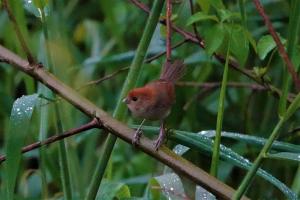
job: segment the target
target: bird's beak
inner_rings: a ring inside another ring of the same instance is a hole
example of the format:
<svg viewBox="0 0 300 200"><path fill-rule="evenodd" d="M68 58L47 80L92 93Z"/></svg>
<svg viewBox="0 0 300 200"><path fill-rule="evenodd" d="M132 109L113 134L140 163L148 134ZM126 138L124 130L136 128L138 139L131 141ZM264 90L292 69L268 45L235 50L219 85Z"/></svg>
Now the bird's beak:
<svg viewBox="0 0 300 200"><path fill-rule="evenodd" d="M128 98L125 98L121 101L124 103L128 104L129 102Z"/></svg>

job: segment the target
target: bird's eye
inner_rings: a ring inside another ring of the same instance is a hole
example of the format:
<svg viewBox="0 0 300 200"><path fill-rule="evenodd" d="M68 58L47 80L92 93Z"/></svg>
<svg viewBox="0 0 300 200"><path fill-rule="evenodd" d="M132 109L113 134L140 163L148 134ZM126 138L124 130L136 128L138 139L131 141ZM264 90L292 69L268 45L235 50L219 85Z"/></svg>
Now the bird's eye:
<svg viewBox="0 0 300 200"><path fill-rule="evenodd" d="M132 97L133 102L134 101L137 101L138 99L138 98L134 96L135 97Z"/></svg>

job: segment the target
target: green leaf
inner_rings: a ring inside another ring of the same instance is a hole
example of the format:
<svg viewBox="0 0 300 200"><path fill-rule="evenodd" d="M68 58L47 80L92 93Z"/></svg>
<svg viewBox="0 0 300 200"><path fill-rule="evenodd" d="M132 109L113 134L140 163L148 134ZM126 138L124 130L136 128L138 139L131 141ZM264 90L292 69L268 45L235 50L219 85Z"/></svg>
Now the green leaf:
<svg viewBox="0 0 300 200"><path fill-rule="evenodd" d="M227 26L229 29L229 35L230 33L232 34L231 41L231 46L230 50L232 54L236 57L241 66L243 66L247 60L249 51L249 42L245 31L243 27L239 25L233 25L231 26Z"/></svg>
<svg viewBox="0 0 300 200"><path fill-rule="evenodd" d="M6 152L7 160L5 164L5 170L4 175L5 173L6 189L6 199L13 199L14 191L15 187L21 159L21 149L24 144L24 142L30 124L30 120L33 112L34 107L37 103L38 95L36 94L27 96L23 96L15 101L12 108L9 125L9 130L5 138Z"/></svg>
<svg viewBox="0 0 300 200"><path fill-rule="evenodd" d="M197 0L197 3L200 7L202 11L203 9L203 12L207 14L208 12L209 14L210 6L210 0Z"/></svg>
<svg viewBox="0 0 300 200"><path fill-rule="evenodd" d="M191 16L187 21L187 25L190 25L197 22L211 20L218 22L218 18L214 15L208 15L203 12L197 12L197 13Z"/></svg>
<svg viewBox="0 0 300 200"><path fill-rule="evenodd" d="M109 200L117 198L118 199L122 199L131 197L130 191L128 186L126 184L114 182L104 181L101 184L99 191L100 191L97 195L96 200Z"/></svg>
<svg viewBox="0 0 300 200"><path fill-rule="evenodd" d="M34 5L38 8L41 9L43 9L46 5L47 7L48 1L48 0L33 0Z"/></svg>
<svg viewBox="0 0 300 200"><path fill-rule="evenodd" d="M28 1L24 1L24 7L26 10L28 12L32 14L38 18L41 18L42 16L41 11L43 11L44 12L46 16L48 16L50 11L49 12L48 0L38 0L30 1L26 0Z"/></svg>
<svg viewBox="0 0 300 200"><path fill-rule="evenodd" d="M288 108L286 112L283 117L284 117L284 119L285 121L289 119L300 107L300 92L299 92L293 101Z"/></svg>
<svg viewBox="0 0 300 200"><path fill-rule="evenodd" d="M257 77L262 77L267 73L268 69L268 67L256 67L256 65L253 69L254 72Z"/></svg>
<svg viewBox="0 0 300 200"><path fill-rule="evenodd" d="M276 44L271 35L266 35L262 37L261 37L258 42L257 45L257 52L259 56L260 59L262 60L266 57L268 53L272 51L276 46Z"/></svg>
<svg viewBox="0 0 300 200"><path fill-rule="evenodd" d="M190 132L174 130L169 135L170 140L177 142L200 152L206 152L210 154L212 153L213 144L213 140L206 136L209 135L214 136L216 131L209 131L211 133L206 133L207 131L202 131L198 133L199 134ZM220 145L220 157L227 162L244 169L249 170L253 164L248 160L231 149L223 145ZM275 186L289 199L297 199L297 195L289 188L283 183L277 179L267 172L261 169L257 170L257 175L263 178ZM147 133L157 134L159 128L157 127L144 126L142 129ZM256 141L259 143L264 144L265 140L261 141ZM136 128L139 126L132 126ZM212 135L211 132L214 132L214 134ZM236 138L236 134L234 137Z"/></svg>
<svg viewBox="0 0 300 200"><path fill-rule="evenodd" d="M257 46L256 42L251 33L247 30L245 30L245 33L247 38L255 52L257 52Z"/></svg>
<svg viewBox="0 0 300 200"><path fill-rule="evenodd" d="M228 138L232 139L252 145L260 146L261 147L265 144L267 140L265 138L261 137L253 136L240 133L236 133L232 132L222 131L221 136L225 138ZM272 150L283 151L287 151L296 153L300 153L300 145L297 145L284 142L275 141L272 146L271 148ZM206 131L201 131L197 134L203 135L210 138L215 136L215 130L204 130Z"/></svg>
<svg viewBox="0 0 300 200"><path fill-rule="evenodd" d="M241 20L241 16L240 13L236 12L232 12L228 10L223 9L219 9L221 10L218 10L218 15L220 16L221 22L227 21L230 22L236 20L240 21Z"/></svg>
<svg viewBox="0 0 300 200"><path fill-rule="evenodd" d="M213 146L213 141L203 135L190 133L191 132L180 131L176 131L176 135L172 135L171 137L175 139L175 141L179 142L191 148L196 150L209 152L211 154ZM248 170L252 167L253 163L241 156L240 155L229 148L223 145L220 145L220 157L230 163L234 165L242 168ZM261 169L257 170L257 175L263 178L274 185L275 186L284 193L287 198L290 199L297 199L297 195L292 191L283 183L279 180L277 179L267 172Z"/></svg>
<svg viewBox="0 0 300 200"><path fill-rule="evenodd" d="M206 190L202 187L198 185L196 187L195 196L195 200L204 200L202 199L211 200L216 200L216 197L212 194Z"/></svg>
<svg viewBox="0 0 300 200"><path fill-rule="evenodd" d="M205 35L206 49L207 53L211 56L221 45L224 39L225 34L223 25L221 24L217 24L207 30Z"/></svg>
<svg viewBox="0 0 300 200"><path fill-rule="evenodd" d="M117 54L110 56L103 57L99 56L95 56L87 58L83 63L86 66L98 64L99 65L107 65L111 63L118 63L122 64L128 62L133 59L133 58L136 53L136 51L130 51L118 54ZM148 53L147 54L147 58L148 58L155 55L162 51L155 49L149 49ZM162 31L164 29L160 29L162 34L163 34Z"/></svg>
<svg viewBox="0 0 300 200"><path fill-rule="evenodd" d="M151 178L149 182L149 189L151 190L148 190L148 198L146 199L151 199L156 200L161 199L161 191L158 189L160 186L159 182L154 178Z"/></svg>
<svg viewBox="0 0 300 200"><path fill-rule="evenodd" d="M284 160L288 160L300 162L300 155L299 153L283 152L278 152L280 153L275 153L269 154L268 153L267 158L276 159Z"/></svg>
<svg viewBox="0 0 300 200"><path fill-rule="evenodd" d="M294 56L292 56L292 63L294 63L295 68L298 69L299 69L300 63L300 48L296 48L294 52Z"/></svg>
<svg viewBox="0 0 300 200"><path fill-rule="evenodd" d="M222 0L209 0L211 5L216 9L224 9L225 7Z"/></svg>
<svg viewBox="0 0 300 200"><path fill-rule="evenodd" d="M124 184L124 185L120 187L116 194L116 197L119 199L127 198L130 197L130 190L128 186Z"/></svg>
<svg viewBox="0 0 300 200"><path fill-rule="evenodd" d="M164 196L168 199L177 199L179 195L181 197L182 197L186 196L182 182L180 178L177 174L173 173L168 173L160 176L155 177L155 178L159 185L159 188L155 188L158 190L163 193Z"/></svg>

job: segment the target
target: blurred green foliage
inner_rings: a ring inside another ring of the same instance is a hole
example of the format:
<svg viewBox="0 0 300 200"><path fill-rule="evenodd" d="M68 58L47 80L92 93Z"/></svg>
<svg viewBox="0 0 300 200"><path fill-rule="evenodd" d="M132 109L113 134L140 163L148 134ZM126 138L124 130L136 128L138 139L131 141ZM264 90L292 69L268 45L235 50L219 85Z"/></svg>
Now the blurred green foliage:
<svg viewBox="0 0 300 200"><path fill-rule="evenodd" d="M52 62L56 76L109 113L113 112L126 76L126 70L99 84L80 88L90 81L99 79L131 64L148 15L128 1L116 0L75 0L63 1L22 0L9 2L27 43L35 58L47 66ZM247 18L241 17L238 1L206 0L193 1L196 12L192 17L188 1L180 1L173 4L173 23L185 30L193 32L192 22L196 24L199 33L207 42L206 51L192 43L187 43L172 51L173 59L184 59L187 66L186 74L181 81L206 82L221 82L224 66L211 55L215 52L225 55L230 32L233 38L230 50L231 57L236 59L240 66L275 86L282 89L284 65L277 51L276 46L251 1L245 0L243 6ZM180 195L166 189L158 176L166 173L166 181L170 175L162 164L128 144L118 140L111 158L113 168L112 178L104 181L101 186L103 190L98 194L97 199L164 199L167 195L180 199ZM238 132L248 135L268 138L278 120L278 99L265 90L257 90L250 88L228 87L226 91L223 130ZM52 144L47 147L24 154L19 169L15 194L17 199L62 199L62 192L58 156L58 144ZM181 86L176 89L177 98L171 114L167 119L167 127L190 132L215 129L218 109L219 88L210 89L187 86ZM90 183L94 168L99 158L106 135L98 131L91 130L66 140L73 199L83 199ZM22 95L41 94L49 99L53 98L50 92L34 80L4 63L0 63L0 153L4 155L7 134L24 134L19 132L9 133L10 118L13 102ZM57 97L52 102L41 98L33 114L28 132L18 144L28 144L55 134L56 119L54 113L54 104L58 104L61 111L61 122L65 130L84 124L89 119L61 98ZM296 174L299 163L296 152L283 154L273 149L272 159L264 161L263 169L280 180L289 187L299 196L300 192L300 171ZM280 1L263 0L262 3L282 41L286 46L288 39L288 24L292 1ZM12 25L4 9L0 9L0 44L22 56L25 57ZM261 178L256 178L247 195L254 199L281 199L285 196L273 185ZM223 157L219 169L219 179L237 189L246 171L235 166ZM252 143L250 138L231 140L222 136L222 143L249 160L255 159L260 148ZM300 114L296 112L281 130L280 140L290 144L299 144L299 125ZM160 69L166 58L161 57L143 66L141 75L138 80L138 87L159 77ZM191 146L189 152L182 155L205 170L209 169L211 156L206 150ZM158 25L151 42L147 56L150 57L165 50L165 26ZM229 68L228 82L255 83L244 75ZM195 185L183 179L181 186L191 198L195 198ZM293 63L298 69L300 64L300 48L298 40L293 57ZM0 169L1 198L4 194L4 166L2 162ZM182 41L183 37L173 31L172 44ZM128 124L139 124L140 120L131 118L128 112ZM192 141L176 139L178 143L192 144ZM46 41L44 35L45 27L50 35ZM147 125L158 126L158 122L147 122ZM167 145L174 147L176 143L172 139ZM152 1L144 0L143 3L150 5ZM290 86L290 92L295 90Z"/></svg>

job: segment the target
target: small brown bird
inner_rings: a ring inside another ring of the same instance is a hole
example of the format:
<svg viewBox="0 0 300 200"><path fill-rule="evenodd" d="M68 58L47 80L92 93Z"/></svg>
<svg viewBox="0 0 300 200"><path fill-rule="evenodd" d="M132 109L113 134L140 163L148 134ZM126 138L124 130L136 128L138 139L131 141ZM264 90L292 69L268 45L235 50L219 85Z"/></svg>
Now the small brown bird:
<svg viewBox="0 0 300 200"><path fill-rule="evenodd" d="M127 105L133 116L144 119L140 126L136 132L133 140L133 144L137 143L141 135L141 127L145 120L159 120L161 123L159 135L155 143L155 147L156 151L162 144L164 139L165 134L164 125L164 119L169 115L172 105L175 101L175 82L181 78L184 73L185 66L182 60L177 60L172 64L168 61L164 66L161 74L160 79L156 80L145 85L144 87L136 88L130 91L125 99L123 100Z"/></svg>

